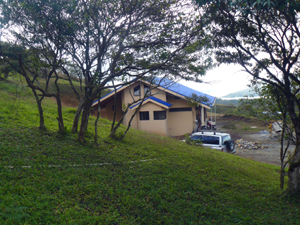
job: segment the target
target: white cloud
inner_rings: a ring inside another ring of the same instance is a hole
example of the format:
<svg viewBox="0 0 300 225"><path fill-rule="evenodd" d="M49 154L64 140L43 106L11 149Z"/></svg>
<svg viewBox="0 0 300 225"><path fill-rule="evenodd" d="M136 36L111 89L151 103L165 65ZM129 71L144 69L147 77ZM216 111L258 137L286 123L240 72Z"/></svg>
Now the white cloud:
<svg viewBox="0 0 300 225"><path fill-rule="evenodd" d="M204 83L199 83L184 81L180 81L182 84L199 91L213 96L220 97L242 90L247 89L250 82L251 76L244 72L240 66L236 65L222 65L208 72L203 78Z"/></svg>

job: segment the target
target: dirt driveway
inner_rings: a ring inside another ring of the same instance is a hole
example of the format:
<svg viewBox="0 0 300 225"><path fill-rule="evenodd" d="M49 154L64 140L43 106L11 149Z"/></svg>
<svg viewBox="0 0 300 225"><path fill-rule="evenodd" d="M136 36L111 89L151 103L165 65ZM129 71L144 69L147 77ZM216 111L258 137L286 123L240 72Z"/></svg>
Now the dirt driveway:
<svg viewBox="0 0 300 225"><path fill-rule="evenodd" d="M280 145L275 133L273 132L270 136L270 131L267 123L264 123L254 118L247 118L238 116L226 115L217 115L217 125L218 131L222 131L231 134L233 140L235 141L241 139L248 142L257 142L261 144L264 148L253 150L241 148L236 144L236 155L241 157L246 158L265 163L276 165L280 165ZM290 146L289 150L293 150L293 146Z"/></svg>

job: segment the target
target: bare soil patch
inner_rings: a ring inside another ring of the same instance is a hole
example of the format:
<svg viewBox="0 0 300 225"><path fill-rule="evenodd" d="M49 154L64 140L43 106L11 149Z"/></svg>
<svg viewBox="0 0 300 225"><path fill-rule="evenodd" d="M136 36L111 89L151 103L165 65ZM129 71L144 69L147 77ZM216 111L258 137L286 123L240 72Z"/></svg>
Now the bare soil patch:
<svg viewBox="0 0 300 225"><path fill-rule="evenodd" d="M258 142L266 148L260 149L246 149L236 146L236 155L246 158L265 163L276 165L280 165L280 144L278 140L277 135L273 132L270 133L269 124L261 121L256 118L249 118L241 116L229 115L217 115L217 127L218 131L226 132L231 134L233 141L240 139L251 142ZM293 150L293 146L291 146L289 150Z"/></svg>

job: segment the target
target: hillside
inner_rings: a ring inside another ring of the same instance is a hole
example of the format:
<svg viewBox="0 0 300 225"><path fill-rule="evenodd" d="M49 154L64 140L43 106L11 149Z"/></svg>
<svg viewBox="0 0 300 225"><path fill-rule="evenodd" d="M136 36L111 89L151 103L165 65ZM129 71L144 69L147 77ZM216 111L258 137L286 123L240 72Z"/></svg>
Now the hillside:
<svg viewBox="0 0 300 225"><path fill-rule="evenodd" d="M177 140L131 129L123 141L108 138L110 127L110 121L101 119L99 123L99 144L93 143L93 125L96 118L91 117L87 141L84 145L76 141L76 135L69 132L75 112L74 108L64 107L64 118L67 131L63 134L57 133L57 127L55 102L50 98L43 101L47 129L44 133L38 130L38 115L34 99L29 90L19 85L0 81L0 137L1 183L0 224L298 224L300 219L300 207L298 203L284 196L279 188L279 167L260 163L217 151L189 145Z"/></svg>

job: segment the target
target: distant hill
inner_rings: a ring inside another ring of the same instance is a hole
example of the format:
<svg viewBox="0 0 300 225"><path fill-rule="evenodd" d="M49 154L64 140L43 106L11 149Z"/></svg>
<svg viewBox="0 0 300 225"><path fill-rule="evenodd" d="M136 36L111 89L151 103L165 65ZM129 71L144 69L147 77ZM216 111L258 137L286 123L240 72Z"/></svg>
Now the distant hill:
<svg viewBox="0 0 300 225"><path fill-rule="evenodd" d="M229 94L220 98L217 98L216 100L216 104L225 105L232 105L237 106L241 98L252 95L254 97L258 97L258 95L254 92L252 88L248 88L243 90Z"/></svg>
<svg viewBox="0 0 300 225"><path fill-rule="evenodd" d="M241 98L245 96L245 95L250 96L248 95L253 95L254 97L258 97L258 95L254 92L252 88L248 88L237 92L232 93L225 96L221 97L222 99L227 98Z"/></svg>

